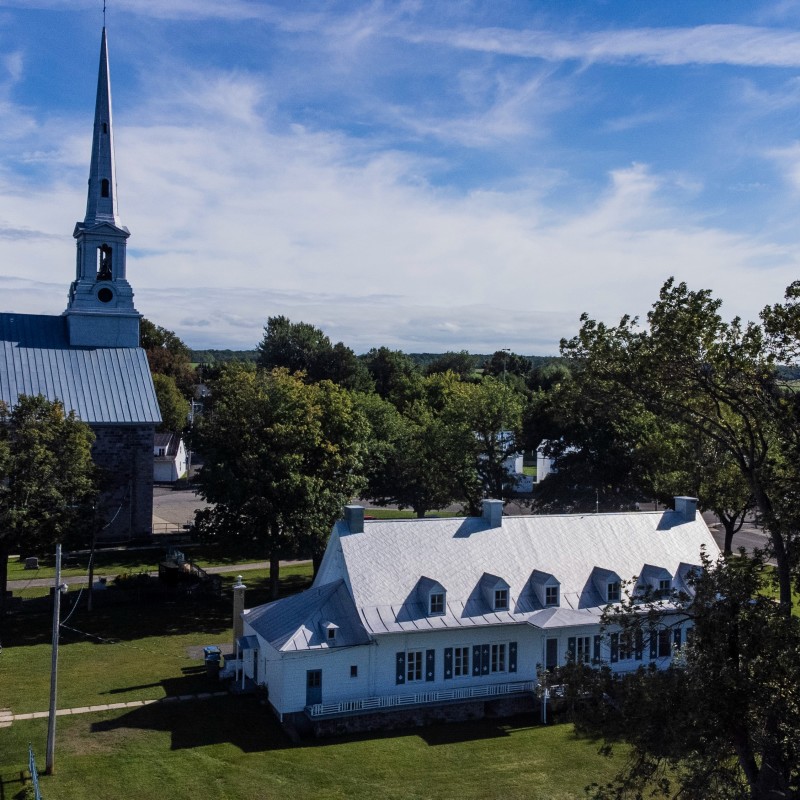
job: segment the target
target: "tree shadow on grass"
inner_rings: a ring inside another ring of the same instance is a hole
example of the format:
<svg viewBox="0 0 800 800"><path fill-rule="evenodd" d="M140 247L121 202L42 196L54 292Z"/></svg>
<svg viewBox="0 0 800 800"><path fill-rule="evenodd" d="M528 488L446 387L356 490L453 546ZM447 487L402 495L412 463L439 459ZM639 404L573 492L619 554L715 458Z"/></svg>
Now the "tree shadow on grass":
<svg viewBox="0 0 800 800"><path fill-rule="evenodd" d="M123 729L134 729L167 732L171 735L171 750L179 750L221 744L230 744L245 752L262 752L293 747L292 743L270 711L249 696L231 696L226 697L183 701L167 700L134 709L112 719L101 720L90 725L92 733L100 734Z"/></svg>

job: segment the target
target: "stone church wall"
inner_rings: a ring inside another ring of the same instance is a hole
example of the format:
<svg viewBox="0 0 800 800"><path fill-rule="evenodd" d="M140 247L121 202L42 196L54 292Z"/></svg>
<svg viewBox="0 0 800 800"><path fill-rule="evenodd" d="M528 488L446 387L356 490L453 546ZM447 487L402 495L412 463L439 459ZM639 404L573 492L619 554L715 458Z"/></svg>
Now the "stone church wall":
<svg viewBox="0 0 800 800"><path fill-rule="evenodd" d="M92 452L95 463L102 472L100 482L101 490L97 513L100 526L104 528L98 538L105 540L126 540L150 535L152 528L153 473L153 447L154 425L92 425L96 438Z"/></svg>

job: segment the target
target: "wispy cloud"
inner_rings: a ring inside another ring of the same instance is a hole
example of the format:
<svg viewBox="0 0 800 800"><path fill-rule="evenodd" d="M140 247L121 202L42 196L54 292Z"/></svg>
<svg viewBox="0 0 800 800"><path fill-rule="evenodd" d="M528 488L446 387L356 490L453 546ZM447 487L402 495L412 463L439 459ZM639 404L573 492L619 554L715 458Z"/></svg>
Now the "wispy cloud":
<svg viewBox="0 0 800 800"><path fill-rule="evenodd" d="M722 64L749 66L795 67L800 65L800 32L739 25L703 25L689 28L642 28L573 33L567 36L547 30L518 31L500 28L470 29L420 32L410 37L415 41L435 42L461 48L502 55L558 61L577 61L589 63L641 62L661 65Z"/></svg>

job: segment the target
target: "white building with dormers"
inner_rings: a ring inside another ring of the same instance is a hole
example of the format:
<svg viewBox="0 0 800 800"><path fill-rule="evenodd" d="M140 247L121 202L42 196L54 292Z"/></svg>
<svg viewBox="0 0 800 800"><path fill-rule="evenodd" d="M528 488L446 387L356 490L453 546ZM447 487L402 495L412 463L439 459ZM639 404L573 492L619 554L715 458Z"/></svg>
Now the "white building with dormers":
<svg viewBox="0 0 800 800"><path fill-rule="evenodd" d="M353 722L355 717L389 715L415 709L415 721L447 716L454 706L489 704L526 697L530 705L541 669L556 667L570 656L587 663L607 662L613 670L632 670L645 663L664 667L687 636L689 622L679 617L644 641L632 641L599 625L606 604L620 601L626 583L636 576L639 586L664 595L674 590L692 593L688 578L701 562L702 549L712 558L720 552L692 498L678 497L673 511L571 515L503 516L501 501L486 500L482 517L387 520L364 520L364 508L349 505L333 530L320 570L310 590L243 612L243 635L237 644L238 675L268 688L269 702L281 719Z"/></svg>

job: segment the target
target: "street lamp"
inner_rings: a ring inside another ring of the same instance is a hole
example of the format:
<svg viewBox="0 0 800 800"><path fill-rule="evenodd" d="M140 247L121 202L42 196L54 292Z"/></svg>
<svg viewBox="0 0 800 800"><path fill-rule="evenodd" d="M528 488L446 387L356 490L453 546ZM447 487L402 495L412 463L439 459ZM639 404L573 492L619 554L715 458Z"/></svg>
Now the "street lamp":
<svg viewBox="0 0 800 800"><path fill-rule="evenodd" d="M50 698L46 755L46 774L51 775L54 771L54 761L56 714L57 684L58 649L60 622L60 602L61 594L66 593L68 586L61 583L61 544L56 544L55 575L53 601L53 620L52 643Z"/></svg>

